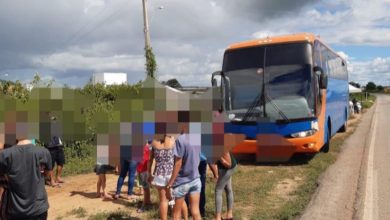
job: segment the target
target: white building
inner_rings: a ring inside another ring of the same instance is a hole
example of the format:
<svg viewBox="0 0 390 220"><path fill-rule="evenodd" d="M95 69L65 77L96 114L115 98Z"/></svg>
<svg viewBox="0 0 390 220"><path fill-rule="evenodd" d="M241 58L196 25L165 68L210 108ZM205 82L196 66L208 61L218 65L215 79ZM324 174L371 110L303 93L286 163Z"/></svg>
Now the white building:
<svg viewBox="0 0 390 220"><path fill-rule="evenodd" d="M92 79L92 83L95 84L102 83L100 84L110 85L114 85L127 84L127 73L94 73Z"/></svg>

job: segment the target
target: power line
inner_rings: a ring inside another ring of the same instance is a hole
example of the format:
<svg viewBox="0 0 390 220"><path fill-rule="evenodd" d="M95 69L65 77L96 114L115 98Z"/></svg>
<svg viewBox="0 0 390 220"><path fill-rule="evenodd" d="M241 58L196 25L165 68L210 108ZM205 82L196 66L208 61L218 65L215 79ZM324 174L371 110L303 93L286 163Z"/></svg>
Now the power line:
<svg viewBox="0 0 390 220"><path fill-rule="evenodd" d="M91 24L92 23L87 23L82 26L77 30L75 34L74 34L66 40L63 44L63 46L67 46L69 44L75 44L79 42L84 38L95 31L100 27L117 16L121 14L126 10L129 3L127 0L125 5L119 5L120 7L119 9L115 10L111 13L105 18L93 26L89 24ZM106 7L99 12L94 16L97 17L101 15L106 11L107 7Z"/></svg>

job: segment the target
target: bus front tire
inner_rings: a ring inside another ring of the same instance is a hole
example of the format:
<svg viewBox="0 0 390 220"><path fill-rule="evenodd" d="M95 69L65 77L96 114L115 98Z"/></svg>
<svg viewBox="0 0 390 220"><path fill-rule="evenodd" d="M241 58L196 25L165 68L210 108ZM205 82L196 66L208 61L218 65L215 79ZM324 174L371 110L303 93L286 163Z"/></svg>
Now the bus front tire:
<svg viewBox="0 0 390 220"><path fill-rule="evenodd" d="M324 145L321 149L322 152L327 153L329 152L330 148L330 131L328 128L328 132L326 136L327 139L325 144Z"/></svg>

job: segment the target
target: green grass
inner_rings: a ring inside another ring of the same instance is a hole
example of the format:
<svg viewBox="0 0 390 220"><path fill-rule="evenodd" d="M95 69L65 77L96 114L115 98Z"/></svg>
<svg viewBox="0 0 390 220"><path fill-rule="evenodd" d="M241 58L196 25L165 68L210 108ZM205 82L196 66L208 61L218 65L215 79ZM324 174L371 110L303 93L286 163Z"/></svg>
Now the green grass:
<svg viewBox="0 0 390 220"><path fill-rule="evenodd" d="M75 216L77 218L83 218L87 216L87 211L84 209L86 208L80 207L79 208L71 210L71 211L67 213L67 214L71 216Z"/></svg>
<svg viewBox="0 0 390 220"><path fill-rule="evenodd" d="M66 163L64 166L63 173L64 176L68 176L82 174L89 173L93 172L93 169L96 163L96 147L92 145L84 144L80 144L82 145L69 145L64 147L64 151L65 155Z"/></svg>
<svg viewBox="0 0 390 220"><path fill-rule="evenodd" d="M88 220L125 220L139 219L140 218L133 217L127 212L126 211L122 211L118 210L119 211L109 212L105 212L99 213L89 216Z"/></svg>
<svg viewBox="0 0 390 220"><path fill-rule="evenodd" d="M354 94L350 94L350 99L351 101L354 97L355 99L361 102L362 106L363 109L367 109L371 107L374 103L376 99L376 97L370 93L367 94L367 101L366 98L366 94L364 93L352 93Z"/></svg>

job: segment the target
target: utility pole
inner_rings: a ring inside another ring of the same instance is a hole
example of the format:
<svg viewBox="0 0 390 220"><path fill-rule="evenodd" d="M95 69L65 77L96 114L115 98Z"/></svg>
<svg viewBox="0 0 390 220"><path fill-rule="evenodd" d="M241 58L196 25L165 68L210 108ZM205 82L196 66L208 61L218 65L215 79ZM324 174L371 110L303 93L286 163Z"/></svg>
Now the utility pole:
<svg viewBox="0 0 390 220"><path fill-rule="evenodd" d="M144 25L144 29L145 45L145 49L150 49L151 47L150 39L149 26L148 16L147 12L147 8L146 6L147 0L142 0L143 6L143 11Z"/></svg>

